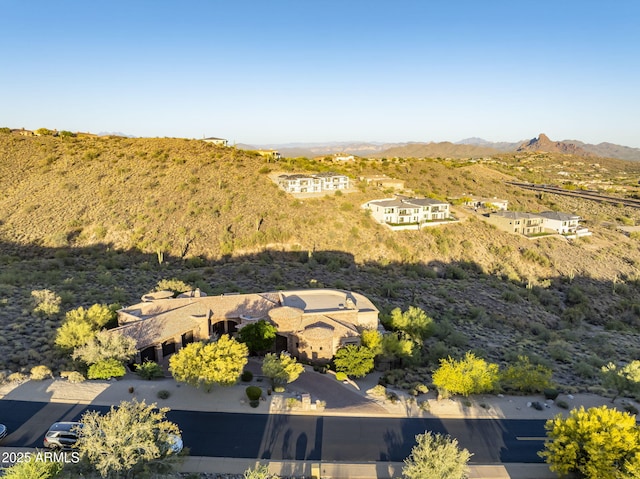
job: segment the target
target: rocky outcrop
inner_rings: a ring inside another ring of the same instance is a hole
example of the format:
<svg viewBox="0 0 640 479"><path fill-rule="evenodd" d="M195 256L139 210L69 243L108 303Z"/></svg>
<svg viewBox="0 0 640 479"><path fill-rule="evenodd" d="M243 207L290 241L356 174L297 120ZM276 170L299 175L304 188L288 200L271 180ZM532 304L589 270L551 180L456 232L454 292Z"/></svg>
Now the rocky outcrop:
<svg viewBox="0 0 640 479"><path fill-rule="evenodd" d="M569 154L577 156L593 156L593 154L574 144L562 142L555 142L549 139L545 134L541 133L538 138L534 138L518 147L517 151L537 151L551 153L558 153Z"/></svg>

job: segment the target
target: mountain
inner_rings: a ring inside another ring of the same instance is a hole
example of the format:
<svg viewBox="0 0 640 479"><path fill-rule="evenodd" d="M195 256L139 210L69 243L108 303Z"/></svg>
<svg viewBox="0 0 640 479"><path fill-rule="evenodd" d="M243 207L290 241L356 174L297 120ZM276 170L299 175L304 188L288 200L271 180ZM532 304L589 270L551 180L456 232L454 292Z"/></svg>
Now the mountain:
<svg viewBox="0 0 640 479"><path fill-rule="evenodd" d="M465 145L473 145L486 147L496 149L505 152L512 152L516 150L524 141L524 140L517 142L493 142L485 140L481 138L475 137L459 140L456 144Z"/></svg>
<svg viewBox="0 0 640 479"><path fill-rule="evenodd" d="M516 151L520 152L525 151L537 151L551 153L571 154L577 156L594 156L593 154L574 144L562 142L555 142L551 140L544 134L540 133L538 137L530 140L520 145Z"/></svg>
<svg viewBox="0 0 640 479"><path fill-rule="evenodd" d="M576 140L563 140L557 143L565 145L565 149L564 153L575 151L571 154L581 155L588 154L585 156L596 156L606 158L613 158L631 161L640 161L640 148L634 148L606 142L600 143L596 145L586 143ZM465 145L474 145L492 148L505 152L511 152L516 151L524 144L533 145L537 145L537 151L545 151L557 152L559 150L546 142L552 143L545 134L543 135L542 144L546 144L545 148L551 148L547 151L540 144L540 138L536 139L512 143L506 142L492 142L476 137L469 138L456 142L456 144ZM572 149L572 145L580 149L578 150ZM574 153L582 149L583 153ZM534 140L538 140L537 144Z"/></svg>
<svg viewBox="0 0 640 479"><path fill-rule="evenodd" d="M411 143L395 146L370 156L375 157L423 158L463 158L489 156L500 153L499 149L469 144L457 144L449 142L443 142L435 143Z"/></svg>
<svg viewBox="0 0 640 479"><path fill-rule="evenodd" d="M596 145L592 144L588 144L575 140L563 140L563 143L575 145L599 157L614 158L632 161L640 161L640 148L634 148L615 144L607 142L603 142Z"/></svg>
<svg viewBox="0 0 640 479"><path fill-rule="evenodd" d="M302 157L306 157L310 158L331 155L335 153L346 153L362 157L374 157L381 152L393 147L405 145L408 143L355 142L354 142L300 143L272 144L255 145L239 144L238 148L251 150L260 149L274 149L280 152L282 156L291 158Z"/></svg>

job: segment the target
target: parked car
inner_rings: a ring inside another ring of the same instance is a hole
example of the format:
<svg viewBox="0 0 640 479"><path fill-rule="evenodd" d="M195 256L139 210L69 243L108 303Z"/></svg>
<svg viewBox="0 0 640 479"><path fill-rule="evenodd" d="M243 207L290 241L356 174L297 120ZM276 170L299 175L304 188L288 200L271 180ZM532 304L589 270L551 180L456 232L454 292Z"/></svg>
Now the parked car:
<svg viewBox="0 0 640 479"><path fill-rule="evenodd" d="M5 425L0 424L0 440L6 436L7 434L7 429Z"/></svg>
<svg viewBox="0 0 640 479"><path fill-rule="evenodd" d="M55 422L49 429L45 435L44 441L43 443L45 448L65 450L74 448L76 441L77 443L78 437L77 430L82 427L82 423L76 422Z"/></svg>
<svg viewBox="0 0 640 479"><path fill-rule="evenodd" d="M168 436L169 452L172 454L178 454L182 451L183 447L183 442L181 436L177 434L171 434Z"/></svg>

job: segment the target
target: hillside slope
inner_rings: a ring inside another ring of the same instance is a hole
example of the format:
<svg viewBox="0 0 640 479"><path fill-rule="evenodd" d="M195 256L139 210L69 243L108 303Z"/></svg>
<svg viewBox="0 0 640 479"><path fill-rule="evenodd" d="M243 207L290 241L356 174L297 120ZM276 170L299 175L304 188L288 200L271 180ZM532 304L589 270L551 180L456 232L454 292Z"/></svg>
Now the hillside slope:
<svg viewBox="0 0 640 479"><path fill-rule="evenodd" d="M505 184L506 180L521 179L548 182L562 169L570 181L605 180L625 186L638 175L638 165L609 159L590 164L565 154L557 156L523 152L480 162L437 160L360 160L347 164L325 164L302 159L271 162L253 153L215 146L196 140L108 138L59 139L0 136L0 329L0 370L25 368L42 363L62 368L67 361L56 353L52 340L66 310L99 302L132 304L164 278L177 278L214 295L234 291L253 292L325 286L359 291L369 296L384 314L394 307L420 306L435 318L438 331L425 348L423 363L435 365L440 357L473 349L504 365L522 352L553 368L561 384L597 387L597 369L604 361L637 359L640 324L640 246L637 240L615 230L615 223L640 223L640 211L554 195L540 195ZM357 182L359 175L383 174L404 180L409 193L443 198L473 195L508 199L511 209L522 211L562 210L581 215L594 235L573 243L560 238L528 239L496 230L471 210L453 207L460 223L417 231L393 232L372 220L359 206L370 199L390 197L393 192ZM351 177L356 187L353 192L298 200L278 189L268 176L280 172L309 172L338 168ZM62 297L61 312L44 319L33 312L31 290L51 289Z"/></svg>

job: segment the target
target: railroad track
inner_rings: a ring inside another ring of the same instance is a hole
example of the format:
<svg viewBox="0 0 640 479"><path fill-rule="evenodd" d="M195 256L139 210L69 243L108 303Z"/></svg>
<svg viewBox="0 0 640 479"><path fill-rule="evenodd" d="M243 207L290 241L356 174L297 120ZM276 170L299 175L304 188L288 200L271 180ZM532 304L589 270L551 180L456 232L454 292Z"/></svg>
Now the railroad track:
<svg viewBox="0 0 640 479"><path fill-rule="evenodd" d="M572 196L594 201L615 204L619 204L635 208L640 208L640 199L625 198L602 194L592 190L568 190L552 185L541 185L529 183L517 182L507 182L507 184L536 191L545 192L567 196Z"/></svg>

